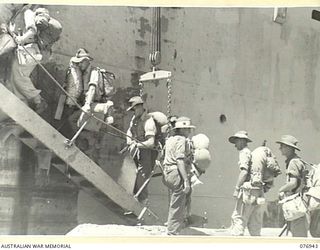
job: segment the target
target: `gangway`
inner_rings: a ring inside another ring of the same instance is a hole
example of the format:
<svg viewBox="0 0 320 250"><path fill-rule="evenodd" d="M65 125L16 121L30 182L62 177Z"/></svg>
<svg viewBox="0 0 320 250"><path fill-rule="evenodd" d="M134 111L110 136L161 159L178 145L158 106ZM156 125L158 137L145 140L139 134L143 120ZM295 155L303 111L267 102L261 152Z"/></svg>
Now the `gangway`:
<svg viewBox="0 0 320 250"><path fill-rule="evenodd" d="M112 201L123 209L131 212L138 217L139 221L143 221L144 224L159 224L159 217L147 207L140 203L121 186L116 182L92 160L78 148L74 145L71 147L66 147L65 144L66 138L11 92L2 84L0 83L0 109L46 147L88 181Z"/></svg>

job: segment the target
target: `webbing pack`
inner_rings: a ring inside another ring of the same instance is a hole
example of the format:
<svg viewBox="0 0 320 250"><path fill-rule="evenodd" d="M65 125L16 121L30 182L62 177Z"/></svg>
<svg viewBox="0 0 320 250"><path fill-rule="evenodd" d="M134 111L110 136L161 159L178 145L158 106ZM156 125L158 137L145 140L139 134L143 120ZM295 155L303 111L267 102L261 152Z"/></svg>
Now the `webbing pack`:
<svg viewBox="0 0 320 250"><path fill-rule="evenodd" d="M308 198L308 211L312 211L320 209L320 164L312 166L308 173L306 177L306 187L307 191L305 194Z"/></svg>
<svg viewBox="0 0 320 250"><path fill-rule="evenodd" d="M281 171L278 163L275 156L274 155L269 148L264 146L261 146L252 151L251 156L252 156L251 161L250 174L250 178L252 186L259 186L257 187L267 184L273 184L274 178L281 174Z"/></svg>

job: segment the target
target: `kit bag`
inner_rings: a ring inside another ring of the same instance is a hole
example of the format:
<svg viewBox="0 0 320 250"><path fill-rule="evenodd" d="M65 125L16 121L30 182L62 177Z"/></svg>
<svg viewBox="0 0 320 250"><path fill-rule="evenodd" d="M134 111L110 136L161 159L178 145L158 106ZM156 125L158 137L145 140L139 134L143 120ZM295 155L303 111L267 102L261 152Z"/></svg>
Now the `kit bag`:
<svg viewBox="0 0 320 250"><path fill-rule="evenodd" d="M311 211L317 210L320 209L320 164L313 166L312 167L312 168L308 175L307 176L307 180L306 180L308 191L304 194L307 196L308 200L308 210Z"/></svg>
<svg viewBox="0 0 320 250"><path fill-rule="evenodd" d="M307 210L307 207L300 194L301 193L297 193L287 197L278 203L282 204L282 208L284 217L286 221L292 221L302 217L306 214Z"/></svg>

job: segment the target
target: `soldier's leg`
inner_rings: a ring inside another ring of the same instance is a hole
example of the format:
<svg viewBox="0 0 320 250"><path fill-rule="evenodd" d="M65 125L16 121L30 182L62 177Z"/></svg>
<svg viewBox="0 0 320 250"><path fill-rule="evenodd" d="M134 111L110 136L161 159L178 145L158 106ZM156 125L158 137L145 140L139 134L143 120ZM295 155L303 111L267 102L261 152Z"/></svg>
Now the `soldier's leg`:
<svg viewBox="0 0 320 250"><path fill-rule="evenodd" d="M231 235L237 236L241 236L244 235L245 224L243 218L243 213L245 210L245 205L242 200L242 198L241 198L237 200L237 201L235 209L232 214L231 218L232 224L230 230Z"/></svg>
<svg viewBox="0 0 320 250"><path fill-rule="evenodd" d="M40 102L41 100L40 94L41 90L36 89L30 78L30 76L32 72L36 66L36 64L24 65L19 65L19 64L16 58L14 58L13 61L10 81L13 93L19 98L23 100L25 99L34 103Z"/></svg>
<svg viewBox="0 0 320 250"><path fill-rule="evenodd" d="M313 237L320 237L320 210L316 210L311 212L310 225L310 233L312 236Z"/></svg>
<svg viewBox="0 0 320 250"><path fill-rule="evenodd" d="M293 237L307 237L308 235L308 224L306 216L304 216L302 217L290 222L290 230L292 234Z"/></svg>
<svg viewBox="0 0 320 250"><path fill-rule="evenodd" d="M178 235L181 230L183 226L184 222L184 218L186 206L186 195L183 191L183 182L179 174L178 170L174 170L167 174L166 175L166 184L171 191L171 195L170 200L168 217L167 224L168 222L167 228L168 234L171 235Z"/></svg>
<svg viewBox="0 0 320 250"><path fill-rule="evenodd" d="M186 195L186 201L185 205L184 220L185 226L187 226L192 223L190 219L191 219L191 201L192 189L189 190L191 191L187 194Z"/></svg>
<svg viewBox="0 0 320 250"><path fill-rule="evenodd" d="M251 236L261 236L262 222L262 206L260 205L253 205L252 208L252 210L247 224L248 230Z"/></svg>
<svg viewBox="0 0 320 250"><path fill-rule="evenodd" d="M141 149L140 152L140 159L136 161L138 166L138 170L136 182L134 190L134 193L137 193L146 181L149 178L154 167L155 162L157 154L157 152L153 150L145 149ZM148 194L148 189L146 185L138 197L138 200L143 203L147 202Z"/></svg>

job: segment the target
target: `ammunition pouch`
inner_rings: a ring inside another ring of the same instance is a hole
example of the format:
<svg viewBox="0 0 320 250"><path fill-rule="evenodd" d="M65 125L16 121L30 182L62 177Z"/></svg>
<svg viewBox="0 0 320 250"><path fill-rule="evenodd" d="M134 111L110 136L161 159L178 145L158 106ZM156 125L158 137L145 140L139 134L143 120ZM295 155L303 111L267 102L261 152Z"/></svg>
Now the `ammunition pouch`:
<svg viewBox="0 0 320 250"><path fill-rule="evenodd" d="M257 204L258 198L262 198L263 196L263 192L262 188L258 187L254 187L249 183L251 182L245 182L243 186L241 188L242 195L242 199L244 204L252 205Z"/></svg>

